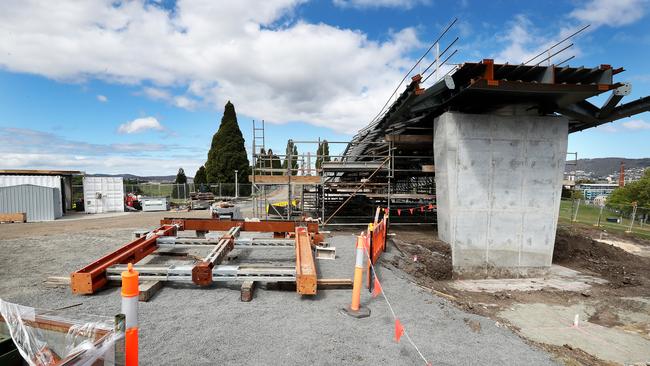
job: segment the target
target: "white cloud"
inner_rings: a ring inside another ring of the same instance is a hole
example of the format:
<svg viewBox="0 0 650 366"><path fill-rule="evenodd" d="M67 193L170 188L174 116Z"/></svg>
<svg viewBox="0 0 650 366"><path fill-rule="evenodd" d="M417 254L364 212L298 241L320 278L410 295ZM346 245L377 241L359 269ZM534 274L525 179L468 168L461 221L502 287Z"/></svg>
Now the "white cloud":
<svg viewBox="0 0 650 366"><path fill-rule="evenodd" d="M626 25L633 23L640 19L644 16L648 2L647 0L591 0L581 7L574 10L570 13L571 17L584 23L588 23L596 27L603 25L614 27Z"/></svg>
<svg viewBox="0 0 650 366"><path fill-rule="evenodd" d="M622 123L623 127L627 129L634 130L650 130L650 122L647 122L643 120L634 119L636 120L631 120L623 122Z"/></svg>
<svg viewBox="0 0 650 366"><path fill-rule="evenodd" d="M422 46L413 27L397 31L385 42L370 41L363 32L322 24L313 24L291 18L301 0L233 1L223 2L179 0L173 12L151 3L125 2L115 6L111 1L47 2L34 0L4 4L0 17L0 67L10 71L33 73L64 81L97 78L115 83L153 86L146 95L183 108L210 105L220 112L228 99L234 103L238 112L249 117L278 123L300 121L332 128L340 132L352 133L369 122L413 61L406 55ZM181 87L187 90L185 95L176 96L164 91Z"/></svg>
<svg viewBox="0 0 650 366"><path fill-rule="evenodd" d="M618 129L612 124L609 123L607 124L600 125L595 128L597 130L604 131L602 132L614 133L618 132Z"/></svg>
<svg viewBox="0 0 650 366"><path fill-rule="evenodd" d="M177 107L189 110L193 110L199 105L199 101L193 98L188 97L183 95L179 95L175 96L168 91L164 89L152 87L145 87L142 91L143 94L151 99L156 100L160 100L165 101Z"/></svg>
<svg viewBox="0 0 650 366"><path fill-rule="evenodd" d="M143 118L138 118L132 121L122 124L118 128L118 132L122 134L131 134L136 133L143 132L147 130L154 130L161 131L165 129L156 118L152 117L145 117Z"/></svg>
<svg viewBox="0 0 650 366"><path fill-rule="evenodd" d="M549 31L548 27L541 29L537 28L527 15L521 14L515 15L505 31L497 35L497 41L503 45L499 51L495 52L493 57L499 62L520 63L528 61L542 52L573 33L588 23L590 27L583 31L581 35L594 31L604 25L615 27L631 24L643 18L650 0L590 0L560 19L554 30ZM576 43L577 38L572 38L553 48L552 53L557 52L574 42L574 46L551 58L551 62L560 62L572 56L578 57L583 53ZM544 54L530 63L535 64L545 59L548 55Z"/></svg>
<svg viewBox="0 0 650 366"><path fill-rule="evenodd" d="M17 169L64 169L83 170L89 173L107 173L111 174L126 173L141 175L157 175L174 174L179 166L192 174L204 162L207 149L194 146L181 146L174 144L161 144L141 142L101 144L71 140L52 133L23 128L0 128L0 154L3 158L3 167Z"/></svg>
<svg viewBox="0 0 650 366"><path fill-rule="evenodd" d="M395 8L410 9L418 5L423 4L428 4L430 0L333 0L333 2L336 6L344 8L350 7L357 8L369 8L390 7Z"/></svg>
<svg viewBox="0 0 650 366"><path fill-rule="evenodd" d="M105 96L100 94L96 96L98 101L102 102L103 103L108 102L108 98Z"/></svg>

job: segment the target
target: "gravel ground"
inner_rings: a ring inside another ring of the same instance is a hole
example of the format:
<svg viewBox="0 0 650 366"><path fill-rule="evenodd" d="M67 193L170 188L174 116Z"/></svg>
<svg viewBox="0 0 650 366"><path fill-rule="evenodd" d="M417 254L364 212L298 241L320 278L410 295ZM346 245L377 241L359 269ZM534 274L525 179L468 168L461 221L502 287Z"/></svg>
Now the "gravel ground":
<svg viewBox="0 0 650 366"><path fill-rule="evenodd" d="M371 308L371 317L364 319L352 319L340 313L339 308L350 301L350 290L326 290L311 298L302 298L294 292L258 289L252 302L240 303L238 286L217 285L207 288L169 284L148 303L140 303L140 359L142 365L277 365L348 365L397 365L424 364L404 337L399 345L393 341L393 322L387 304L380 298L372 299L366 290L362 295L362 303ZM539 365L556 364L551 355L528 345L508 329L497 327L493 320L463 312L445 300L431 294L411 282L404 273L379 266L378 271L383 287L402 323L423 354L435 365L507 365L516 364ZM120 290L112 287L92 296L73 296L68 288L48 288L41 283L49 276L66 275L130 240L133 228L127 224L124 229L83 231L0 240L0 298L29 306L52 309L82 303L68 311L111 316L120 310ZM327 241L337 249L337 259L333 261L321 260L318 264L322 277L351 277L353 269L354 236L337 233ZM290 257L291 251L283 253L273 248L275 254L248 251L237 253L239 261L250 261L270 256L279 261L283 255ZM396 251L387 253L387 257L401 254Z"/></svg>

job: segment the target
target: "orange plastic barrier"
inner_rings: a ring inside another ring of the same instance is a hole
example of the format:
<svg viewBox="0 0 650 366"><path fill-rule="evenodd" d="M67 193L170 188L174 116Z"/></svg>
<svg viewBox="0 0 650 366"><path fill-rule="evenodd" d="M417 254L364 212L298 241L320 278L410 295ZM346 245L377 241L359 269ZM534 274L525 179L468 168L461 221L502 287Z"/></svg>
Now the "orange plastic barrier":
<svg viewBox="0 0 650 366"><path fill-rule="evenodd" d="M368 239L369 237L368 253L370 260L368 264L367 279L367 286L372 292L373 274L370 270L370 266L378 261L381 255L386 249L386 242L388 227L389 214L384 210L377 212L383 212L384 214L382 219L378 219L379 214L375 217L377 218L373 224L369 224L367 234Z"/></svg>

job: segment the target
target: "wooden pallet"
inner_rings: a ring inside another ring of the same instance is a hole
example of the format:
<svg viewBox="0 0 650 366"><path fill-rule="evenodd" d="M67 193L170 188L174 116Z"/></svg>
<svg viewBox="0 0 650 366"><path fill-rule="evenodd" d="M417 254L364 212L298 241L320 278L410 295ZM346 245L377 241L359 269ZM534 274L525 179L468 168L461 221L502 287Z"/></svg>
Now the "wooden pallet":
<svg viewBox="0 0 650 366"><path fill-rule="evenodd" d="M26 213L0 213L0 223L22 223L26 222Z"/></svg>

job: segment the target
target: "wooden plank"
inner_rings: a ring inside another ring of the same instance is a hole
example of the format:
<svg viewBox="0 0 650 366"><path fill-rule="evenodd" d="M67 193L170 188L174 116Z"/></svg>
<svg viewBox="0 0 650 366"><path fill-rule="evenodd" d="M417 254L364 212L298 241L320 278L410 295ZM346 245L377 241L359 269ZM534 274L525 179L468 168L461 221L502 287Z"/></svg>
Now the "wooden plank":
<svg viewBox="0 0 650 366"><path fill-rule="evenodd" d="M0 222L11 222L22 223L26 222L26 213L0 213Z"/></svg>
<svg viewBox="0 0 650 366"><path fill-rule="evenodd" d="M315 295L317 292L317 273L313 256L309 235L306 228L297 228L295 236L296 243L295 247L296 253L296 289L299 294L304 295Z"/></svg>
<svg viewBox="0 0 650 366"><path fill-rule="evenodd" d="M351 289L353 285L352 279L346 278L330 278L326 279L317 279L317 285L318 289Z"/></svg>
<svg viewBox="0 0 650 366"><path fill-rule="evenodd" d="M254 182L257 184L288 184L289 182L288 176L278 175L270 176L272 175L254 175L256 176L249 175L249 181L252 182L254 177ZM290 180L291 184L321 184L321 176L291 176Z"/></svg>
<svg viewBox="0 0 650 366"><path fill-rule="evenodd" d="M47 287L66 287L70 286L70 282L71 280L69 276L50 276L42 283Z"/></svg>
<svg viewBox="0 0 650 366"><path fill-rule="evenodd" d="M163 286L163 281L144 281L139 284L139 301L146 302L150 300Z"/></svg>
<svg viewBox="0 0 650 366"><path fill-rule="evenodd" d="M255 286L255 282L251 280L247 280L245 281L244 281L241 287L241 295L240 300L243 302L249 302L253 299Z"/></svg>

